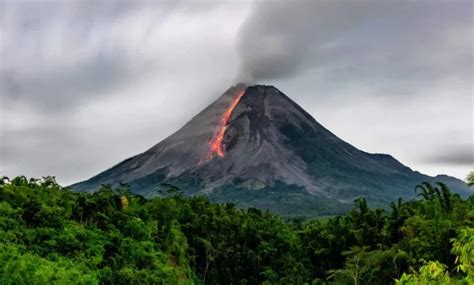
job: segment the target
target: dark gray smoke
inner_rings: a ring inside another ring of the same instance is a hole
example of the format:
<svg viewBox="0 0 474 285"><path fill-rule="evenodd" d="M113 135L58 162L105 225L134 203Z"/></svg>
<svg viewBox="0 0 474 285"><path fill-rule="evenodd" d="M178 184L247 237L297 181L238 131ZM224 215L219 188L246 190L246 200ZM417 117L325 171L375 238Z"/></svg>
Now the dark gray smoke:
<svg viewBox="0 0 474 285"><path fill-rule="evenodd" d="M339 9L340 3L335 5L331 3L316 1L285 1L269 2L261 1L256 4L251 14L242 27L241 32L239 51L241 56L242 72L242 77L249 80L280 78L291 75L303 68L307 56L313 52L315 47L327 38L329 33L334 29L339 30L343 27L347 27L347 21L339 21L336 17L342 16L347 10ZM362 7L348 2L347 6L354 13L360 14Z"/></svg>
<svg viewBox="0 0 474 285"><path fill-rule="evenodd" d="M260 1L256 3L252 12L241 28L239 42L239 51L241 59L241 79L252 81L286 78L306 70L323 66L328 67L339 67L345 64L345 70L351 70L365 76L378 75L382 72L387 75L399 77L416 72L421 76L440 76L439 72L458 70L466 71L472 67L472 53L467 49L473 46L465 40L460 44L451 45L466 34L466 27L472 26L471 1L400 1L306 1L299 1ZM458 50L445 54L454 48Z"/></svg>

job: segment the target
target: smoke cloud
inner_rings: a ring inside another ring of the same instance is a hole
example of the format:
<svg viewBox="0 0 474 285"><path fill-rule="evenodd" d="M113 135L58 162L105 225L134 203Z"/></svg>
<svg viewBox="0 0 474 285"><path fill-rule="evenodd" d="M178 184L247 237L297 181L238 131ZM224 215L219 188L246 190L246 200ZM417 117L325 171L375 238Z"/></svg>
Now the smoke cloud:
<svg viewBox="0 0 474 285"><path fill-rule="evenodd" d="M434 78L456 70L460 75L472 74L472 56L469 32L472 25L472 16L469 1L430 1L429 5L423 1L388 1L384 0L372 1L262 1L256 2L253 10L241 28L238 47L241 60L241 69L240 78L247 81L274 80L292 77L310 69L326 67L331 70L335 70L342 75L350 70L350 78L354 77L353 73L366 77L383 75L398 78L418 76Z"/></svg>
<svg viewBox="0 0 474 285"><path fill-rule="evenodd" d="M269 79L276 79L290 76L305 68L304 63L318 45L326 40L332 31L339 31L348 26L348 21L339 21L339 17L350 11L352 17L356 20L364 14L364 4L356 5L350 2L345 3L346 9L340 9L343 3L334 4L322 1L303 1L291 2L285 1L269 2L261 1L256 3L255 8L244 24L241 30L239 50L241 57L242 77L248 80ZM324 29L318 28L324 25Z"/></svg>

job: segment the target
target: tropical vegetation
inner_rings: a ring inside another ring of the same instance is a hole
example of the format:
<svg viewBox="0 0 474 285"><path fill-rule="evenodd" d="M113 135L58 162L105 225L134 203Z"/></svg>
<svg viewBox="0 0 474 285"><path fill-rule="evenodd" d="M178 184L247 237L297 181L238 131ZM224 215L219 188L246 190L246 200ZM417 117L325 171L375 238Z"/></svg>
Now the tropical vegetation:
<svg viewBox="0 0 474 285"><path fill-rule="evenodd" d="M391 284L474 284L474 196L464 199L450 192L447 186L441 183L434 185L424 183L416 188L419 198L409 201L397 200L386 209L369 207L363 198L356 199L352 210L345 215L312 219L296 218L287 219L258 209L238 209L232 204L213 204L204 197L183 197L178 188L164 184L158 197L147 199L132 193L126 184L114 190L106 184L92 193L78 193L58 185L52 176L33 180L20 176L10 180L5 176L0 182L0 284Z"/></svg>

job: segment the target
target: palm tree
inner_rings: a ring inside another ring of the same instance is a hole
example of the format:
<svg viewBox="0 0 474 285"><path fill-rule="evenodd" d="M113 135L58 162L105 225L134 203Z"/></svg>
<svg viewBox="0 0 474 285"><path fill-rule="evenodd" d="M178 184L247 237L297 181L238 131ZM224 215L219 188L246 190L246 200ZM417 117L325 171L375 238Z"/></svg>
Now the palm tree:
<svg viewBox="0 0 474 285"><path fill-rule="evenodd" d="M427 182L423 182L415 187L415 193L417 193L419 189L422 192L417 195L422 197L426 200L430 200L434 199L434 196L437 191L433 188L431 184ZM439 191L438 189L438 193L439 195Z"/></svg>
<svg viewBox="0 0 474 285"><path fill-rule="evenodd" d="M440 200L441 203L443 207L446 211L450 211L451 209L451 193L447 185L441 182L437 182L436 184L441 188L442 196L442 200Z"/></svg>
<svg viewBox="0 0 474 285"><path fill-rule="evenodd" d="M466 178L467 182L468 185L472 187L473 185L474 187L474 171L471 171L467 176Z"/></svg>
<svg viewBox="0 0 474 285"><path fill-rule="evenodd" d="M5 176L3 176L0 180L0 185L10 184L10 180L9 177Z"/></svg>
<svg viewBox="0 0 474 285"><path fill-rule="evenodd" d="M390 206L392 210L392 214L391 216L396 220L400 216L401 212L402 198L399 198L397 202L398 203L392 202L391 201Z"/></svg>

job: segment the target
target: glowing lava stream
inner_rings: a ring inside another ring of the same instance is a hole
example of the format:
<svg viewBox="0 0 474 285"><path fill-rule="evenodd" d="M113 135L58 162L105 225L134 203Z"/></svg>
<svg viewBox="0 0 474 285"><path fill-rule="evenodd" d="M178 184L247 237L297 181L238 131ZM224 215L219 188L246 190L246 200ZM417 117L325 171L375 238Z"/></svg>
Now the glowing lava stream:
<svg viewBox="0 0 474 285"><path fill-rule="evenodd" d="M209 143L210 147L210 150L208 155L208 159L212 159L214 152L217 156L222 157L224 156L223 141L226 128L229 120L234 109L237 105L242 97L245 93L245 90L242 90L237 96L230 105L224 113L221 118L218 131L210 141Z"/></svg>

